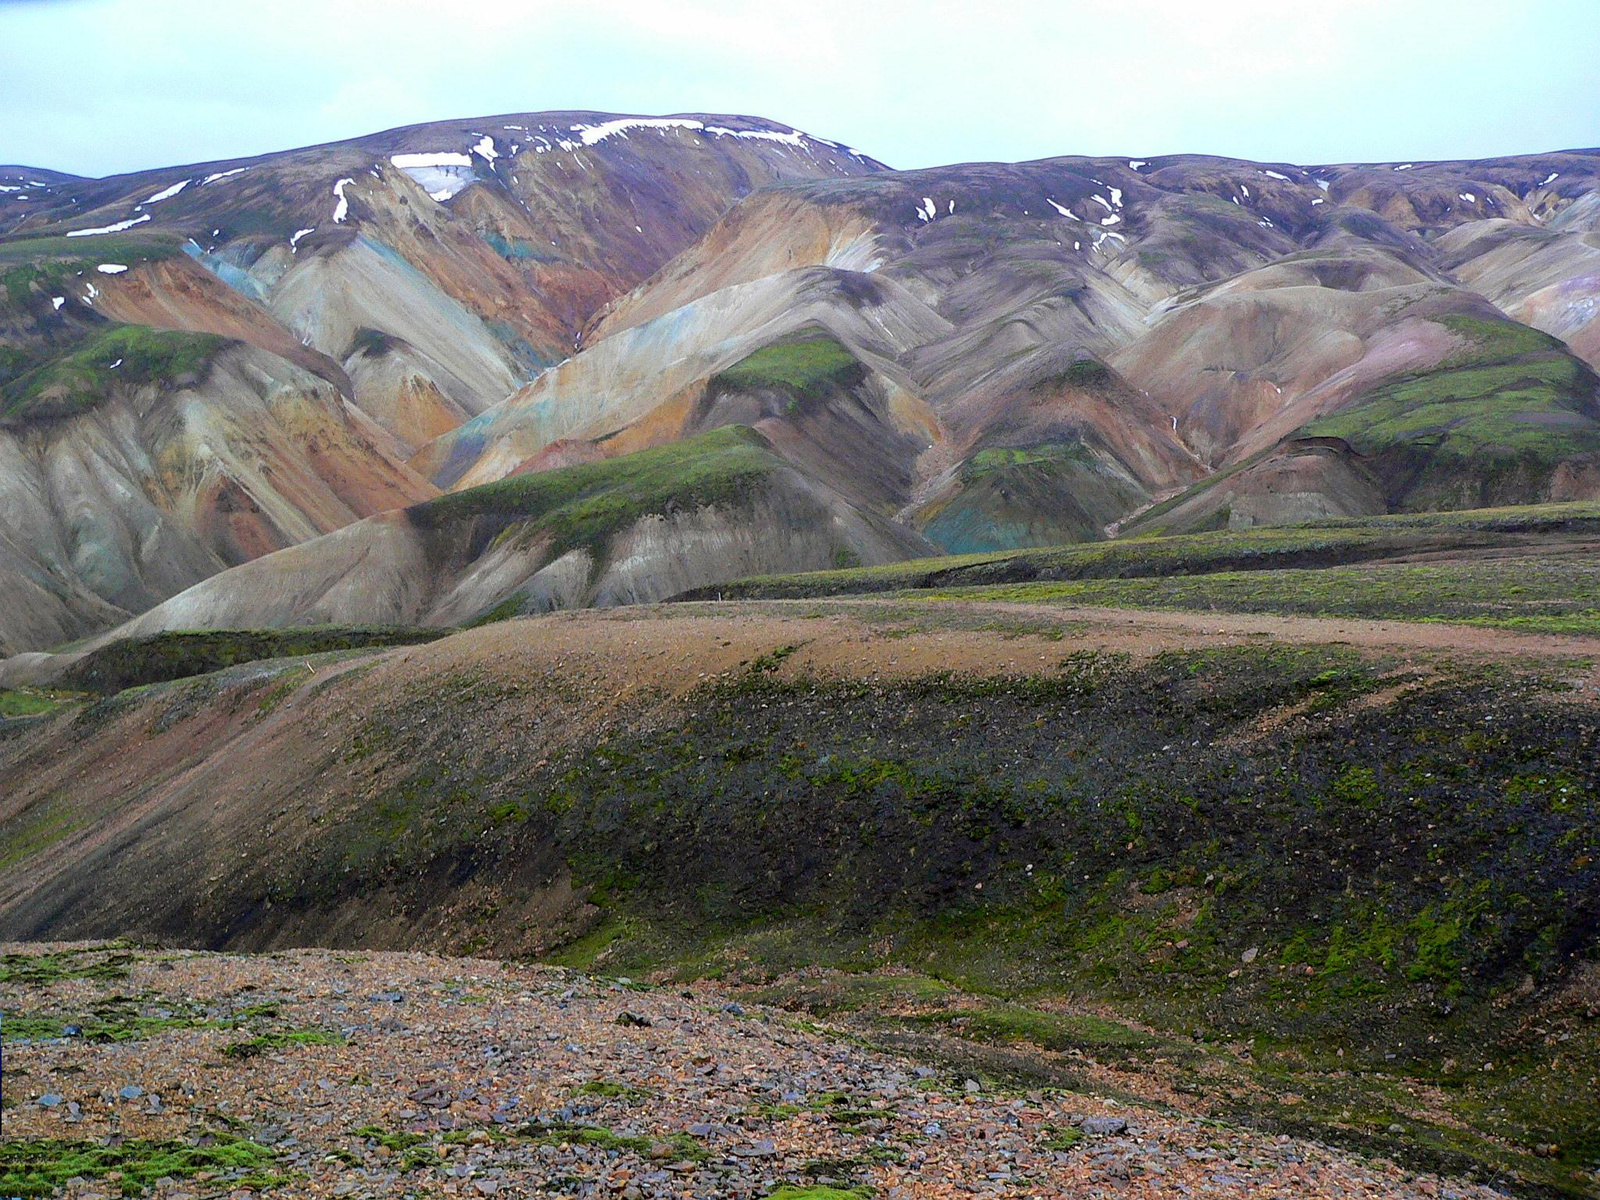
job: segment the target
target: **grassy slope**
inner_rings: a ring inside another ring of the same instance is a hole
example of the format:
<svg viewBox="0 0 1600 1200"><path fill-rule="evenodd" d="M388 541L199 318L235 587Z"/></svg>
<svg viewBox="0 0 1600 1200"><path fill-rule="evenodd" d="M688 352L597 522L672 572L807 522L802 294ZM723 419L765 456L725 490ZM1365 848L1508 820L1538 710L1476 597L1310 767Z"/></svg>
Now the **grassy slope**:
<svg viewBox="0 0 1600 1200"><path fill-rule="evenodd" d="M1439 322L1467 341L1469 348L1426 374L1389 383L1351 407L1313 422L1303 430L1307 435L1343 438L1359 453L1374 460L1377 471L1388 482L1391 502L1408 509L1458 506L1462 495L1492 495L1501 490L1532 489L1562 460L1600 450L1595 376L1556 339L1525 326L1454 315Z"/></svg>
<svg viewBox="0 0 1600 1200"><path fill-rule="evenodd" d="M754 578L721 585L716 589L729 599L806 598L923 588L1050 580L1147 577L1353 563L1426 551L1509 545L1521 538L1558 534L1600 533L1600 503L1578 503L1322 521L1298 526L1128 539L1097 544L945 557L872 567Z"/></svg>
<svg viewBox="0 0 1600 1200"><path fill-rule="evenodd" d="M149 636L115 641L95 650L74 664L62 681L63 687L109 695L122 689L195 676L252 661L322 654L337 651L423 643L445 636L445 630L398 627L352 627L324 626L266 630L222 630L165 632Z"/></svg>
<svg viewBox="0 0 1600 1200"><path fill-rule="evenodd" d="M777 388L799 397L814 398L829 388L851 386L864 378L864 368L844 345L830 335L821 332L799 336L761 348L710 380L711 390L755 390Z"/></svg>
<svg viewBox="0 0 1600 1200"><path fill-rule="evenodd" d="M1537 677L1453 667L1401 700L1361 701L1388 685L1387 666L1336 647L1259 647L1163 655L1143 665L1087 654L1056 675L984 681L936 676L896 683L775 680L767 663L697 693L681 716L663 722L657 706L544 763L527 761L542 748L462 745L460 736L500 701L493 687L461 692L442 731L435 696L411 696L351 732L353 754L406 765L258 895L232 897L232 914L261 912L261 901L333 911L367 888L398 887L400 905L423 904L441 879L521 879L564 863L600 913L560 959L620 972L764 979L818 964L853 971L893 966L995 999L1003 1013L979 1039L1046 1041L1088 1036L1027 1014L1069 997L1151 1024L1161 1045L1179 1045L1191 1032L1253 1046L1273 1095L1314 1094L1315 1103L1275 1102L1261 1111L1333 1136L1367 1138L1419 1161L1506 1164L1569 1191L1600 1158L1600 1117L1591 1080L1600 1068L1600 1027L1549 999L1576 962L1597 960L1600 804L1595 716ZM1478 1132L1415 1126L1420 1086ZM1292 705L1306 716L1278 734L1263 719ZM494 948L492 908L481 941L464 928L462 948ZM1531 1151L1549 1142L1564 1148L1548 1162ZM1404 1113L1405 1139L1384 1133Z"/></svg>
<svg viewBox="0 0 1600 1200"><path fill-rule="evenodd" d="M613 459L513 477L441 497L408 510L413 523L428 528L481 517L504 526L514 523L552 538L556 554L581 545L598 549L607 539L645 514L737 501L770 476L779 464L759 434L745 427L726 426L695 437Z"/></svg>
<svg viewBox="0 0 1600 1200"><path fill-rule="evenodd" d="M93 409L107 400L114 385L179 384L198 375L228 340L215 335L157 330L141 325L116 325L92 334L74 348L9 381L0 390L0 417L11 422L65 417Z"/></svg>

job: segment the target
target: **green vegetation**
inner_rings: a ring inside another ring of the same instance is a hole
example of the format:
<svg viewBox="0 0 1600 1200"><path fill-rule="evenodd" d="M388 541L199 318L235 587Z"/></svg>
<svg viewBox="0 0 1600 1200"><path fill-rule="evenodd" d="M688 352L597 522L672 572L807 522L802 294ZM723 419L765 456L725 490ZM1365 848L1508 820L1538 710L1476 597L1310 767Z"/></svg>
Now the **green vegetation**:
<svg viewBox="0 0 1600 1200"><path fill-rule="evenodd" d="M242 1025L274 1016L277 1009L272 1005L248 1006L225 1016L213 1016L202 1006L194 1004L172 1008L153 1008L122 997L113 997L95 1005L88 1014L76 1017L7 1014L4 1024L4 1039L9 1042L23 1040L33 1041L71 1036L92 1043L108 1043L140 1040L178 1029L235 1029Z"/></svg>
<svg viewBox="0 0 1600 1200"><path fill-rule="evenodd" d="M318 1029L302 1029L267 1032L243 1041L230 1044L221 1051L225 1057L238 1060L249 1059L303 1045L339 1045L346 1039L337 1032Z"/></svg>
<svg viewBox="0 0 1600 1200"><path fill-rule="evenodd" d="M744 426L725 426L692 438L600 462L517 476L444 496L408 510L413 522L427 529L458 521L484 519L485 540L515 530L521 536L550 538L555 555L580 546L598 550L613 535L647 514L738 502L769 477L777 464L763 437Z"/></svg>
<svg viewBox="0 0 1600 1200"><path fill-rule="evenodd" d="M872 1189L863 1187L845 1189L819 1185L809 1186L783 1185L771 1192L767 1200L870 1200Z"/></svg>
<svg viewBox="0 0 1600 1200"><path fill-rule="evenodd" d="M846 388L858 384L865 376L865 368L845 346L829 334L816 333L765 346L711 379L708 385L711 391L724 390L752 391L767 388L779 389L799 398L815 399L831 388Z"/></svg>
<svg viewBox="0 0 1600 1200"><path fill-rule="evenodd" d="M518 1135L544 1145L581 1145L608 1151L649 1156L654 1148L664 1146L667 1150L667 1157L677 1161L699 1162L708 1157L708 1151L695 1139L686 1133L676 1133L660 1138L620 1134L604 1126L560 1122L550 1123L537 1122L522 1126L517 1131Z"/></svg>
<svg viewBox="0 0 1600 1200"><path fill-rule="evenodd" d="M158 261L177 256L181 251L181 241L174 235L130 233L97 235L88 240L61 236L0 240L0 267L31 267L54 278L61 272L75 273L90 270L99 263L114 262L129 265L146 261ZM12 276L8 273L0 279L9 284Z"/></svg>
<svg viewBox="0 0 1600 1200"><path fill-rule="evenodd" d="M285 629L176 631L114 641L90 653L73 665L65 680L71 688L108 695L130 687L185 678L248 662L423 643L445 636L449 630L394 626L323 626Z"/></svg>
<svg viewBox="0 0 1600 1200"><path fill-rule="evenodd" d="M8 382L0 391L0 419L13 421L59 419L92 409L108 399L113 385L182 384L197 377L227 341L217 335L157 330L138 325L116 325L91 335L74 349Z"/></svg>
<svg viewBox="0 0 1600 1200"><path fill-rule="evenodd" d="M922 1022L956 1028L963 1037L978 1041L997 1043L1027 1043L1058 1052L1086 1049L1125 1055L1161 1046L1164 1042L1120 1023L1093 1016L1049 1012L1015 1005L997 1005L978 1009L951 1008L919 1018Z"/></svg>
<svg viewBox="0 0 1600 1200"><path fill-rule="evenodd" d="M33 1198L55 1195L72 1178L102 1180L114 1173L120 1175L115 1187L125 1196L139 1196L162 1178L181 1180L203 1176L224 1185L225 1189L264 1189L286 1182L269 1171L276 1158L271 1149L251 1141L223 1134L207 1134L194 1141L130 1139L111 1146L88 1141L41 1139L0 1142L0 1196Z"/></svg>
<svg viewBox="0 0 1600 1200"><path fill-rule="evenodd" d="M808 598L878 592L1043 581L1140 578L1330 566L1371 561L1428 551L1469 550L1526 545L1532 540L1600 533L1600 503L1557 504L1329 520L1290 526L1138 538L1046 548L987 552L902 562L883 566L751 578L718 585L709 592L730 599ZM703 589L683 598L707 598Z"/></svg>
<svg viewBox="0 0 1600 1200"><path fill-rule="evenodd" d="M1462 507L1481 502L1512 502L1540 495L1549 472L1561 460L1600 450L1596 376L1552 337L1521 325L1457 315L1438 321L1468 342L1468 348L1428 373L1387 383L1351 407L1312 422L1304 431L1305 435L1340 438L1371 461L1370 466L1384 482L1391 505L1411 509Z"/></svg>
<svg viewBox="0 0 1600 1200"><path fill-rule="evenodd" d="M0 955L0 983L37 987L68 979L119 980L126 977L136 957L117 942L106 946L48 952L33 955L17 953Z"/></svg>
<svg viewBox="0 0 1600 1200"><path fill-rule="evenodd" d="M53 711L70 698L61 693L28 688L20 689L0 689L0 718L12 718L42 715Z"/></svg>
<svg viewBox="0 0 1600 1200"><path fill-rule="evenodd" d="M941 589L912 594L907 600L968 600L1186 610L1275 613L1454 622L1549 633L1600 634L1600 564L1585 554L1562 557L1531 553L1525 556L1421 564L1383 563L1312 570L1235 571L1201 575L1132 579L1105 579Z"/></svg>
<svg viewBox="0 0 1600 1200"><path fill-rule="evenodd" d="M610 1080L590 1080L574 1089L574 1094L583 1096L632 1100L640 1100L648 1098L654 1094L648 1089L636 1087Z"/></svg>

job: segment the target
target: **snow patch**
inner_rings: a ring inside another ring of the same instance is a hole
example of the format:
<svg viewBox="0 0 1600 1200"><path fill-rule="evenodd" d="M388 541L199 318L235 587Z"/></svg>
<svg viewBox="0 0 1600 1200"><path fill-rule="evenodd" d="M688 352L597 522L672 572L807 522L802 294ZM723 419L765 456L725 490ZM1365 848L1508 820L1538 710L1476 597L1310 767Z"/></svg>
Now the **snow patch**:
<svg viewBox="0 0 1600 1200"><path fill-rule="evenodd" d="M64 304L66 298L63 296L58 296L56 297L52 297L52 306L54 311L59 311Z"/></svg>
<svg viewBox="0 0 1600 1200"><path fill-rule="evenodd" d="M1539 186L1543 187L1547 186L1558 178L1559 178L1560 172L1553 172L1541 182Z"/></svg>
<svg viewBox="0 0 1600 1200"><path fill-rule="evenodd" d="M1103 207L1109 212L1114 211L1112 204L1106 199L1095 193L1091 198Z"/></svg>
<svg viewBox="0 0 1600 1200"><path fill-rule="evenodd" d="M120 358L109 364L108 369L115 369L119 367L123 364L124 360L123 358Z"/></svg>
<svg viewBox="0 0 1600 1200"><path fill-rule="evenodd" d="M390 160L393 165L403 170L434 167L471 166L471 159L468 154L456 152L439 152L437 153L407 153L390 156Z"/></svg>
<svg viewBox="0 0 1600 1200"><path fill-rule="evenodd" d="M1318 188L1324 192L1328 192L1331 186L1331 181L1319 178L1314 180L1314 181Z"/></svg>
<svg viewBox="0 0 1600 1200"><path fill-rule="evenodd" d="M0 185L0 193L7 193L21 191L21 185Z"/></svg>
<svg viewBox="0 0 1600 1200"><path fill-rule="evenodd" d="M296 248L298 241L309 233L313 232L315 227L299 229L291 236L290 243L292 250Z"/></svg>
<svg viewBox="0 0 1600 1200"><path fill-rule="evenodd" d="M356 182L353 178L347 177L337 181L333 187L333 193L337 200L337 204L332 216L333 223L342 223L348 215L348 202L344 193L345 186Z"/></svg>
<svg viewBox="0 0 1600 1200"><path fill-rule="evenodd" d="M1462 192L1458 194L1458 198L1469 203L1476 203L1476 196L1470 192Z"/></svg>
<svg viewBox="0 0 1600 1200"><path fill-rule="evenodd" d="M937 215L937 208L932 198L924 197L921 205L916 210L919 218L924 222L931 222Z"/></svg>
<svg viewBox="0 0 1600 1200"><path fill-rule="evenodd" d="M1264 170L1263 173L1269 177L1283 181L1291 181L1290 177L1272 170Z"/></svg>
<svg viewBox="0 0 1600 1200"><path fill-rule="evenodd" d="M1393 168L1396 171L1406 171L1414 168L1414 164L1410 163L1399 165Z"/></svg>
<svg viewBox="0 0 1600 1200"><path fill-rule="evenodd" d="M491 136L485 135L480 140L473 148L473 153L477 154L483 158L492 165L493 161L499 156L494 140Z"/></svg>
<svg viewBox="0 0 1600 1200"><path fill-rule="evenodd" d="M1123 218L1119 215L1114 213L1101 220L1100 224L1103 226L1110 226L1119 223Z"/></svg>
<svg viewBox="0 0 1600 1200"><path fill-rule="evenodd" d="M1148 164L1146 160L1130 160L1128 165L1131 170L1137 171L1144 166Z"/></svg>
<svg viewBox="0 0 1600 1200"><path fill-rule="evenodd" d="M147 198L144 203L156 203L174 197L183 191L189 184L191 180L185 179L166 188Z"/></svg>
<svg viewBox="0 0 1600 1200"><path fill-rule="evenodd" d="M1122 196L1122 190L1112 186L1109 190L1113 206L1120 209L1123 205Z"/></svg>
<svg viewBox="0 0 1600 1200"><path fill-rule="evenodd" d="M1047 198L1047 202L1062 216L1076 220L1078 219L1069 207L1064 206L1051 199Z"/></svg>
<svg viewBox="0 0 1600 1200"><path fill-rule="evenodd" d="M1312 200L1310 205L1315 206L1325 204L1325 200L1320 197Z"/></svg>
<svg viewBox="0 0 1600 1200"><path fill-rule="evenodd" d="M205 186L226 178L232 177L242 173L249 168L241 167L208 175L202 179L200 186Z"/></svg>
<svg viewBox="0 0 1600 1200"><path fill-rule="evenodd" d="M1242 193L1245 198L1250 198L1250 193L1247 185L1240 184L1240 188Z"/></svg>
<svg viewBox="0 0 1600 1200"><path fill-rule="evenodd" d="M109 226L67 231L65 236L70 237L91 236L122 232L138 224L152 219L148 213Z"/></svg>
<svg viewBox="0 0 1600 1200"><path fill-rule="evenodd" d="M459 152L438 152L434 153L407 153L390 156L390 161L421 186L436 202L447 200L475 181L471 155Z"/></svg>
<svg viewBox="0 0 1600 1200"><path fill-rule="evenodd" d="M106 263L97 265L97 271L103 274L110 275L117 275L125 272L129 269L126 265L113 263Z"/></svg>

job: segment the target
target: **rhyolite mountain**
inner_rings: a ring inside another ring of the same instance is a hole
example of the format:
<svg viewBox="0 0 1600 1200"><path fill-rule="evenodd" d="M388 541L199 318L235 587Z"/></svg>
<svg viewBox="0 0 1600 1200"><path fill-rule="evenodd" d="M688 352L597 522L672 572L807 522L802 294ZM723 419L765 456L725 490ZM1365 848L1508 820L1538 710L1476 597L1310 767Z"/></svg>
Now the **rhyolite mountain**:
<svg viewBox="0 0 1600 1200"><path fill-rule="evenodd" d="M102 631L369 621L451 623L544 608L657 599L753 572L1345 515L1594 497L1600 490L1600 150L1467 162L1301 166L1186 155L1145 160L1073 157L897 172L840 145L755 118L558 113L436 123L281 155L93 180L7 167L0 202L0 580L0 650L38 650Z"/></svg>

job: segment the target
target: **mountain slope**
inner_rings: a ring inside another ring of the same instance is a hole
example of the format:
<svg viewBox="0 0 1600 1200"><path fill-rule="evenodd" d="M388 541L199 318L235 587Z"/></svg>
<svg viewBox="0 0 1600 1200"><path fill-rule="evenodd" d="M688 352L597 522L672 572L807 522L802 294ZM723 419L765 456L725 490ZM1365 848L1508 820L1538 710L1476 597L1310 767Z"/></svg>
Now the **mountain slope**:
<svg viewBox="0 0 1600 1200"><path fill-rule="evenodd" d="M226 567L435 494L402 463L416 449L513 391L530 370L564 357L593 310L683 249L742 194L775 180L882 169L865 156L766 121L733 117L636 118L564 112L436 123L285 153L93 180L19 169L0 209L0 384L11 392L88 354L117 326L219 336L255 348L253 399L203 374L168 400L174 381L152 377L141 399L119 398L93 419L36 407L6 409L6 454L38 465L112 420L129 425L118 454L94 457L96 484L45 486L20 468L9 481L12 513L3 531L19 564L7 579L29 597L0 628L0 648L35 649L100 629ZM317 394L318 415L262 416L278 393ZM118 537L85 534L75 512L92 506ZM116 370L111 354L96 369Z"/></svg>
<svg viewBox="0 0 1600 1200"><path fill-rule="evenodd" d="M1530 250L1498 267L1497 301L1582 341L1593 302L1591 235L1599 154L1586 152L1484 162L1302 168L1185 156L1150 161L1067 158L1020 164L983 164L774 186L745 200L699 242L595 317L574 358L420 451L412 464L442 487L472 486L527 468L576 440L600 454L674 437L727 364L811 327L843 343L915 412L924 441L879 439L891 459L862 478L898 477L896 517L953 551L1093 538L1192 485L1205 489L1265 454L1269 465L1248 474L1239 519L1265 522L1428 505L1531 501L1591 494L1592 377L1566 348L1550 343L1549 394L1530 408L1508 373L1481 378L1472 399L1491 421L1511 420L1532 445L1515 472L1470 454L1453 466L1457 483L1415 488L1375 480L1315 422L1420 375L1450 371L1479 335L1495 342L1522 336L1473 283L1490 284L1492 267L1471 240L1478 229L1524 229ZM1229 520L1233 506L1203 506L1202 521ZM1497 472L1497 483L1473 489L1463 479Z"/></svg>

